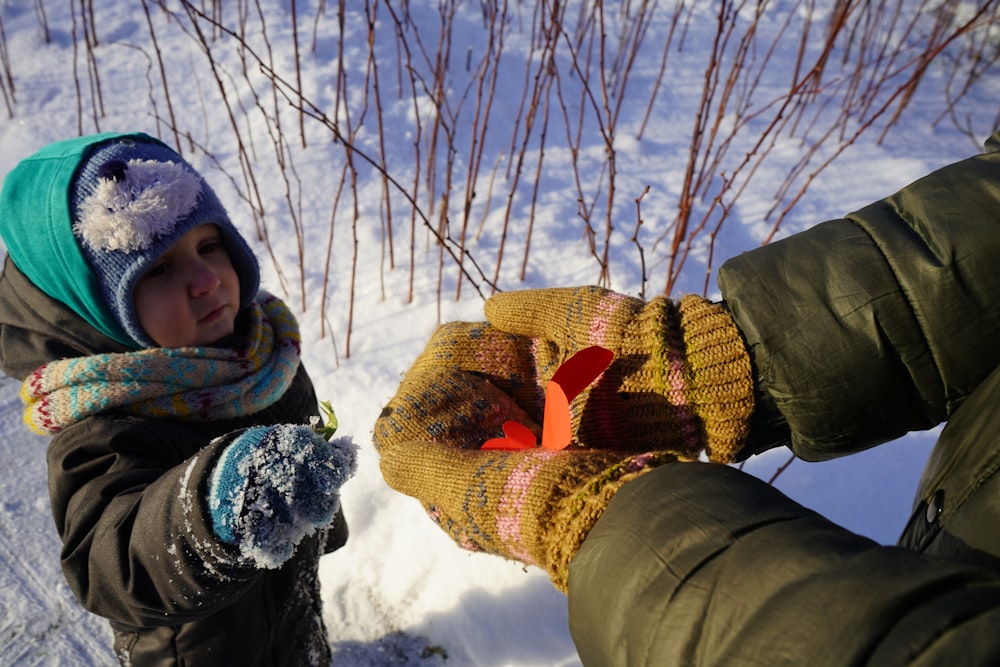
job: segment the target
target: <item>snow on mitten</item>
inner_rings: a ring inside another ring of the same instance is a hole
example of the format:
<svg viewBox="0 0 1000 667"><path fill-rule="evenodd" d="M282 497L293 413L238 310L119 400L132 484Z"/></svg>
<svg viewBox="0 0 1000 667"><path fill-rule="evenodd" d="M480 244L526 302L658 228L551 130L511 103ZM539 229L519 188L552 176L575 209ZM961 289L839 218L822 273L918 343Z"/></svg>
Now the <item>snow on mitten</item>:
<svg viewBox="0 0 1000 667"><path fill-rule="evenodd" d="M573 430L578 441L585 446L650 450L668 448L692 457L705 450L711 460L730 463L746 441L753 404L753 384L750 360L738 329L725 308L694 294L675 302L661 295L648 302L598 287L577 287L528 290L496 294L485 303L486 318L499 330L536 339L534 351L540 382L547 381L564 361L583 348L597 344L614 352L614 361L597 382L574 399L570 407Z"/></svg>
<svg viewBox="0 0 1000 667"><path fill-rule="evenodd" d="M241 554L262 568L278 568L291 557L297 544L305 537L332 520L339 506L339 488L354 474L356 467L356 448L346 437L328 441L306 425L283 424L269 427L253 427L239 433L223 451L210 476L209 507L213 530L222 541L239 547Z"/></svg>

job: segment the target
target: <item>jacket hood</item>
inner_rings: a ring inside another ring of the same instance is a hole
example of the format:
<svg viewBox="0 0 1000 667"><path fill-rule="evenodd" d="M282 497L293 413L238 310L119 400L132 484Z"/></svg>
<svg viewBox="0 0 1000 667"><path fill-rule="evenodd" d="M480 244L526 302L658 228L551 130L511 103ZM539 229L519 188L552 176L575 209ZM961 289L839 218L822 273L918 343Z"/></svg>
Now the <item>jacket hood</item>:
<svg viewBox="0 0 1000 667"><path fill-rule="evenodd" d="M58 359L104 353L129 351L131 348L101 333L64 304L50 297L33 284L7 256L0 279L0 371L21 381L43 364Z"/></svg>

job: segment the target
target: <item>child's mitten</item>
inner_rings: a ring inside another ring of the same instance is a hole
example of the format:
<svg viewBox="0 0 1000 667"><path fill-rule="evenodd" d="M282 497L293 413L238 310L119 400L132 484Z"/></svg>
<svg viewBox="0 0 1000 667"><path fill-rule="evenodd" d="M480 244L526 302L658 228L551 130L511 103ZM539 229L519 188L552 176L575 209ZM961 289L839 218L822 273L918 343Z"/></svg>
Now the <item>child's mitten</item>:
<svg viewBox="0 0 1000 667"><path fill-rule="evenodd" d="M239 547L241 554L262 568L277 568L291 557L297 544L305 537L331 521L339 506L339 488L354 474L356 466L356 449L349 439L341 438L328 442L311 428L303 425L284 424L270 427L253 427L239 433L223 451L211 474L208 503L214 532L221 540Z"/></svg>
<svg viewBox="0 0 1000 667"><path fill-rule="evenodd" d="M699 296L688 295L676 302L661 296L648 302L597 287L579 287L529 290L503 293L491 297L484 306L488 321L499 330L535 339L533 351L541 382L547 381L562 363L579 350L597 344L615 353L613 363L590 389L581 393L570 405L573 428L579 443L612 448L624 446L639 450L668 448L694 456L705 449L713 461L731 462L745 442L753 406L753 383L750 361L738 329L726 309Z"/></svg>

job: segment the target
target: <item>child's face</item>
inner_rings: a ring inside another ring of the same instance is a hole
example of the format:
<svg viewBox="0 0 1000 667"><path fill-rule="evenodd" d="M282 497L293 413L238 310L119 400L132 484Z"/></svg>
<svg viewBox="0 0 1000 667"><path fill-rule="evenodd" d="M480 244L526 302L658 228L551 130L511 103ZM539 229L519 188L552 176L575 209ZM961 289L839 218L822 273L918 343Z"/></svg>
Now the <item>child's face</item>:
<svg viewBox="0 0 1000 667"><path fill-rule="evenodd" d="M239 280L225 248L218 228L210 223L195 228L186 233L157 260L136 283L133 298L139 322L152 340L163 347L202 346L211 344L232 333L240 302Z"/></svg>

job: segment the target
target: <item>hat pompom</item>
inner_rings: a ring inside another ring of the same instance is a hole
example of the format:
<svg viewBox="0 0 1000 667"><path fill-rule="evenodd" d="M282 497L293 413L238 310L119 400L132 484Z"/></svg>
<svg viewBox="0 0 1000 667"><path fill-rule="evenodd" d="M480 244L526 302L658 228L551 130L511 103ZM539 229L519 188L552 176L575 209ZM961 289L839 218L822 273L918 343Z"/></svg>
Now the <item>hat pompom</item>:
<svg viewBox="0 0 1000 667"><path fill-rule="evenodd" d="M95 252L113 250L129 253L147 250L160 238L171 233L179 221L187 217L196 208L201 192L201 177L176 162L132 159L126 163L120 160L113 160L101 166L97 172L98 178L92 192L80 203L74 229L79 238Z"/></svg>

